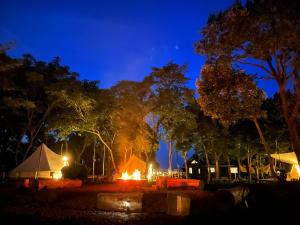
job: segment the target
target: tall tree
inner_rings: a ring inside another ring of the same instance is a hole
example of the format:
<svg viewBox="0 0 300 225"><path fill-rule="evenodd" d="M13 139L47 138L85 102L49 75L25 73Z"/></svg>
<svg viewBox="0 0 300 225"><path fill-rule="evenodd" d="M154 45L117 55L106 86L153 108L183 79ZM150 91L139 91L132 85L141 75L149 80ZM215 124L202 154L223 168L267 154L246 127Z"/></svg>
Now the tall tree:
<svg viewBox="0 0 300 225"><path fill-rule="evenodd" d="M143 155L147 161L153 152L157 150L157 141L153 134L152 128L147 124L147 119L151 109L151 103L150 99L152 82L146 78L142 82L126 81L120 81L117 85L113 86L110 90L115 99L117 106L115 112L117 116L114 122L117 129L117 142L119 146L119 150L124 157L125 162L133 152L141 156Z"/></svg>
<svg viewBox="0 0 300 225"><path fill-rule="evenodd" d="M288 127L291 144L297 156L298 161L300 161L300 139L297 131L299 119L300 99L300 58L299 54L300 50L300 13L300 5L298 1L290 0L285 1L277 0L262 0L252 1L248 0L243 6L239 1L225 11L210 17L207 24L202 30L202 38L195 45L196 52L206 55L211 60L217 60L223 57L227 57L239 67L250 66L257 69L265 79L272 79L277 83L280 95L282 112Z"/></svg>
<svg viewBox="0 0 300 225"><path fill-rule="evenodd" d="M250 119L255 125L262 143L266 151L266 153L271 154L271 150L264 136L258 121L258 119L265 116L265 112L261 108L264 98L263 90L258 89L250 76L241 71L233 69L230 64L222 61L211 64L207 63L202 69L201 74L201 80L197 81L197 89L200 96L198 102L205 113L213 118L218 119L226 126L228 126L237 122L242 119ZM271 162L271 168L273 171L273 165Z"/></svg>
<svg viewBox="0 0 300 225"><path fill-rule="evenodd" d="M186 84L188 80L185 74L186 70L186 66L181 66L177 64L171 62L166 65L160 68L154 68L150 76L153 80L154 85L152 86L153 94L154 94L153 101L153 106L152 111L156 118L157 127L160 127L164 137L167 142L169 142L169 173L173 172L172 171L172 155L174 142L173 131L175 127L176 122L180 120L181 116L185 111L185 107L187 104L188 100L192 95L192 91L187 88Z"/></svg>
<svg viewBox="0 0 300 225"><path fill-rule="evenodd" d="M49 95L54 99L59 99L62 103L63 107L57 114L58 118L53 118L49 127L49 130L59 131L60 136L68 136L71 132L88 133L95 135L99 141L108 149L113 167L117 172L118 170L117 165L116 165L114 153L115 153L113 142L114 138L115 128L112 126L114 101L112 97L108 91L98 89L97 82L83 82L75 81L72 83L65 83L60 86L56 84L56 90L50 90Z"/></svg>
<svg viewBox="0 0 300 225"><path fill-rule="evenodd" d="M9 66L9 69L0 70L1 88L1 103L3 111L8 110L12 111L3 118L6 122L9 116L9 121L18 121L19 128L14 140L16 142L15 151L15 160L17 165L19 159L24 160L33 148L41 143L45 137L45 131L49 117L54 108L58 106L58 101L55 99L49 102L47 92L50 88L50 86L63 80L69 80L76 79L77 74L70 72L68 67L60 65L59 58L56 58L49 63L38 61L29 55L25 55L20 59L17 60L11 59L8 56L2 55L0 56L6 58L5 62L11 65L10 61L16 61L22 64L18 66ZM10 127L9 123L5 124Z"/></svg>

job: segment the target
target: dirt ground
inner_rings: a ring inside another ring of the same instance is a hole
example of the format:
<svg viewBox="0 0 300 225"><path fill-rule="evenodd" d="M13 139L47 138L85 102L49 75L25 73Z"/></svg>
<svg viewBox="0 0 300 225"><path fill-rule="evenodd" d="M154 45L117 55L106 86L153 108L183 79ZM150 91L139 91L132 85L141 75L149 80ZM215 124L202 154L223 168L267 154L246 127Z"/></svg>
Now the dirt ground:
<svg viewBox="0 0 300 225"><path fill-rule="evenodd" d="M235 206L232 203L232 199L222 191L216 191L225 187L219 186L208 186L205 191L191 190L170 190L175 193L184 193L192 196L191 207L191 215L186 217L169 216L164 213L153 212L145 210L141 213L106 212L98 210L95 205L95 200L97 193L108 191L121 191L112 184L102 185L89 185L82 188L34 191L26 189L15 189L11 187L0 187L0 223L5 225L22 224L30 224L34 225L41 224L63 224L67 225L88 224L110 224L114 225L123 224L149 225L186 224L194 224L213 223L217 222L233 224L239 224L276 223L280 222L289 223L300 224L300 215L298 206L300 201L300 183L290 183L286 184L260 184L248 186L250 190L249 194L242 203ZM166 193L170 191L163 190L154 192L150 190L144 190L145 202L153 201L151 207L161 207L161 200ZM122 190L125 192L130 190Z"/></svg>

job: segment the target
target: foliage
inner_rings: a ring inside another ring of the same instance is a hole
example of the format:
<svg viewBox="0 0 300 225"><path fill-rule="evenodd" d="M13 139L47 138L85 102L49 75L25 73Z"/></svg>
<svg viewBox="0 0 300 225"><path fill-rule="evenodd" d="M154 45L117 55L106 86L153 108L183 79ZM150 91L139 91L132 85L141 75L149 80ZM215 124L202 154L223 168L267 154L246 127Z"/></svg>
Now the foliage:
<svg viewBox="0 0 300 225"><path fill-rule="evenodd" d="M83 165L77 164L76 165L75 163L68 166L63 167L61 171L63 175L63 178L72 179L77 179L86 180L88 176L88 171L87 167Z"/></svg>
<svg viewBox="0 0 300 225"><path fill-rule="evenodd" d="M218 62L214 64L206 63L201 70L201 78L197 82L197 90L200 96L198 102L205 114L210 116L214 119L219 119L223 125L228 126L236 122L241 119L246 119L259 118L265 115L265 112L260 109L264 99L263 91L257 88L251 77L241 71L233 69L230 65Z"/></svg>
<svg viewBox="0 0 300 225"><path fill-rule="evenodd" d="M188 80L184 74L186 71L186 65L181 66L177 64L171 62L166 65L160 68L154 68L149 78L153 79L153 84L152 88L153 92L152 102L152 114L156 119L152 120L155 121L155 126L157 130L164 139L169 142L169 171L173 170L172 169L172 145L176 138L184 138L178 132L182 126L192 126L189 124L193 122L193 115L186 110L186 106L193 100L193 91L186 86ZM187 129L186 132L190 132ZM181 146L183 147L183 142Z"/></svg>
<svg viewBox="0 0 300 225"><path fill-rule="evenodd" d="M299 2L291 0L283 1L262 0L252 1L248 0L244 5L238 2L225 11L210 17L207 24L202 30L202 38L195 45L196 52L206 55L210 61L215 62L225 57L236 66L244 67L249 66L257 69L260 73L260 76L267 79L272 79L278 84L282 111L284 117L288 127L290 139L293 149L296 153L298 160L300 160L300 139L297 131L299 118L300 104L300 59L299 55L300 43L299 34L300 28L299 24L300 14L299 15L300 6Z"/></svg>
<svg viewBox="0 0 300 225"><path fill-rule="evenodd" d="M115 112L116 115L114 123L118 131L116 139L120 150L124 156L124 160L126 160L128 154L136 153L138 155L144 155L147 160L151 157L152 153L156 151L158 147L157 145L158 141L154 132L147 122L147 118L150 112L151 108L150 96L151 96L151 83L146 77L143 82L122 81L110 89L115 98L117 106Z"/></svg>

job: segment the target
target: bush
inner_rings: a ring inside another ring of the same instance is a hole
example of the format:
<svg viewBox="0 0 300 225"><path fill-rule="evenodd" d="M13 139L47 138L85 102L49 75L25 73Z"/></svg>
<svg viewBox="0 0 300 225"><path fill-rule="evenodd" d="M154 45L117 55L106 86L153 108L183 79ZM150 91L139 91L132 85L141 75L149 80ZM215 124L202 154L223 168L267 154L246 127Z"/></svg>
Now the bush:
<svg viewBox="0 0 300 225"><path fill-rule="evenodd" d="M71 164L73 165L63 167L61 171L63 176L63 178L72 179L77 179L86 180L88 176L88 171L86 167L86 166L78 164Z"/></svg>

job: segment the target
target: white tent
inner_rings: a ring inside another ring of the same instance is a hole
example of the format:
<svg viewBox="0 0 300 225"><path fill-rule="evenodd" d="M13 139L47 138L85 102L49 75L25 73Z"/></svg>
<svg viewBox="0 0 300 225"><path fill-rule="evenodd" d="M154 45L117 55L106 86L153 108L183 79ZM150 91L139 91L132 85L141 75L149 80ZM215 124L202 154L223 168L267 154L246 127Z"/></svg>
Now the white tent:
<svg viewBox="0 0 300 225"><path fill-rule="evenodd" d="M61 176L61 170L64 166L63 157L50 150L46 145L42 143L31 156L30 156L23 162L10 172L9 177L14 178L57 178Z"/></svg>
<svg viewBox="0 0 300 225"><path fill-rule="evenodd" d="M279 161L290 164L297 165L298 163L297 158L295 152L290 152L286 153L279 153L271 154L271 157Z"/></svg>
<svg viewBox="0 0 300 225"><path fill-rule="evenodd" d="M287 163L292 165L292 169L291 170L287 175L287 180L298 180L300 177L300 169L295 152L289 152L287 153L281 153L271 154L271 157L281 162Z"/></svg>

